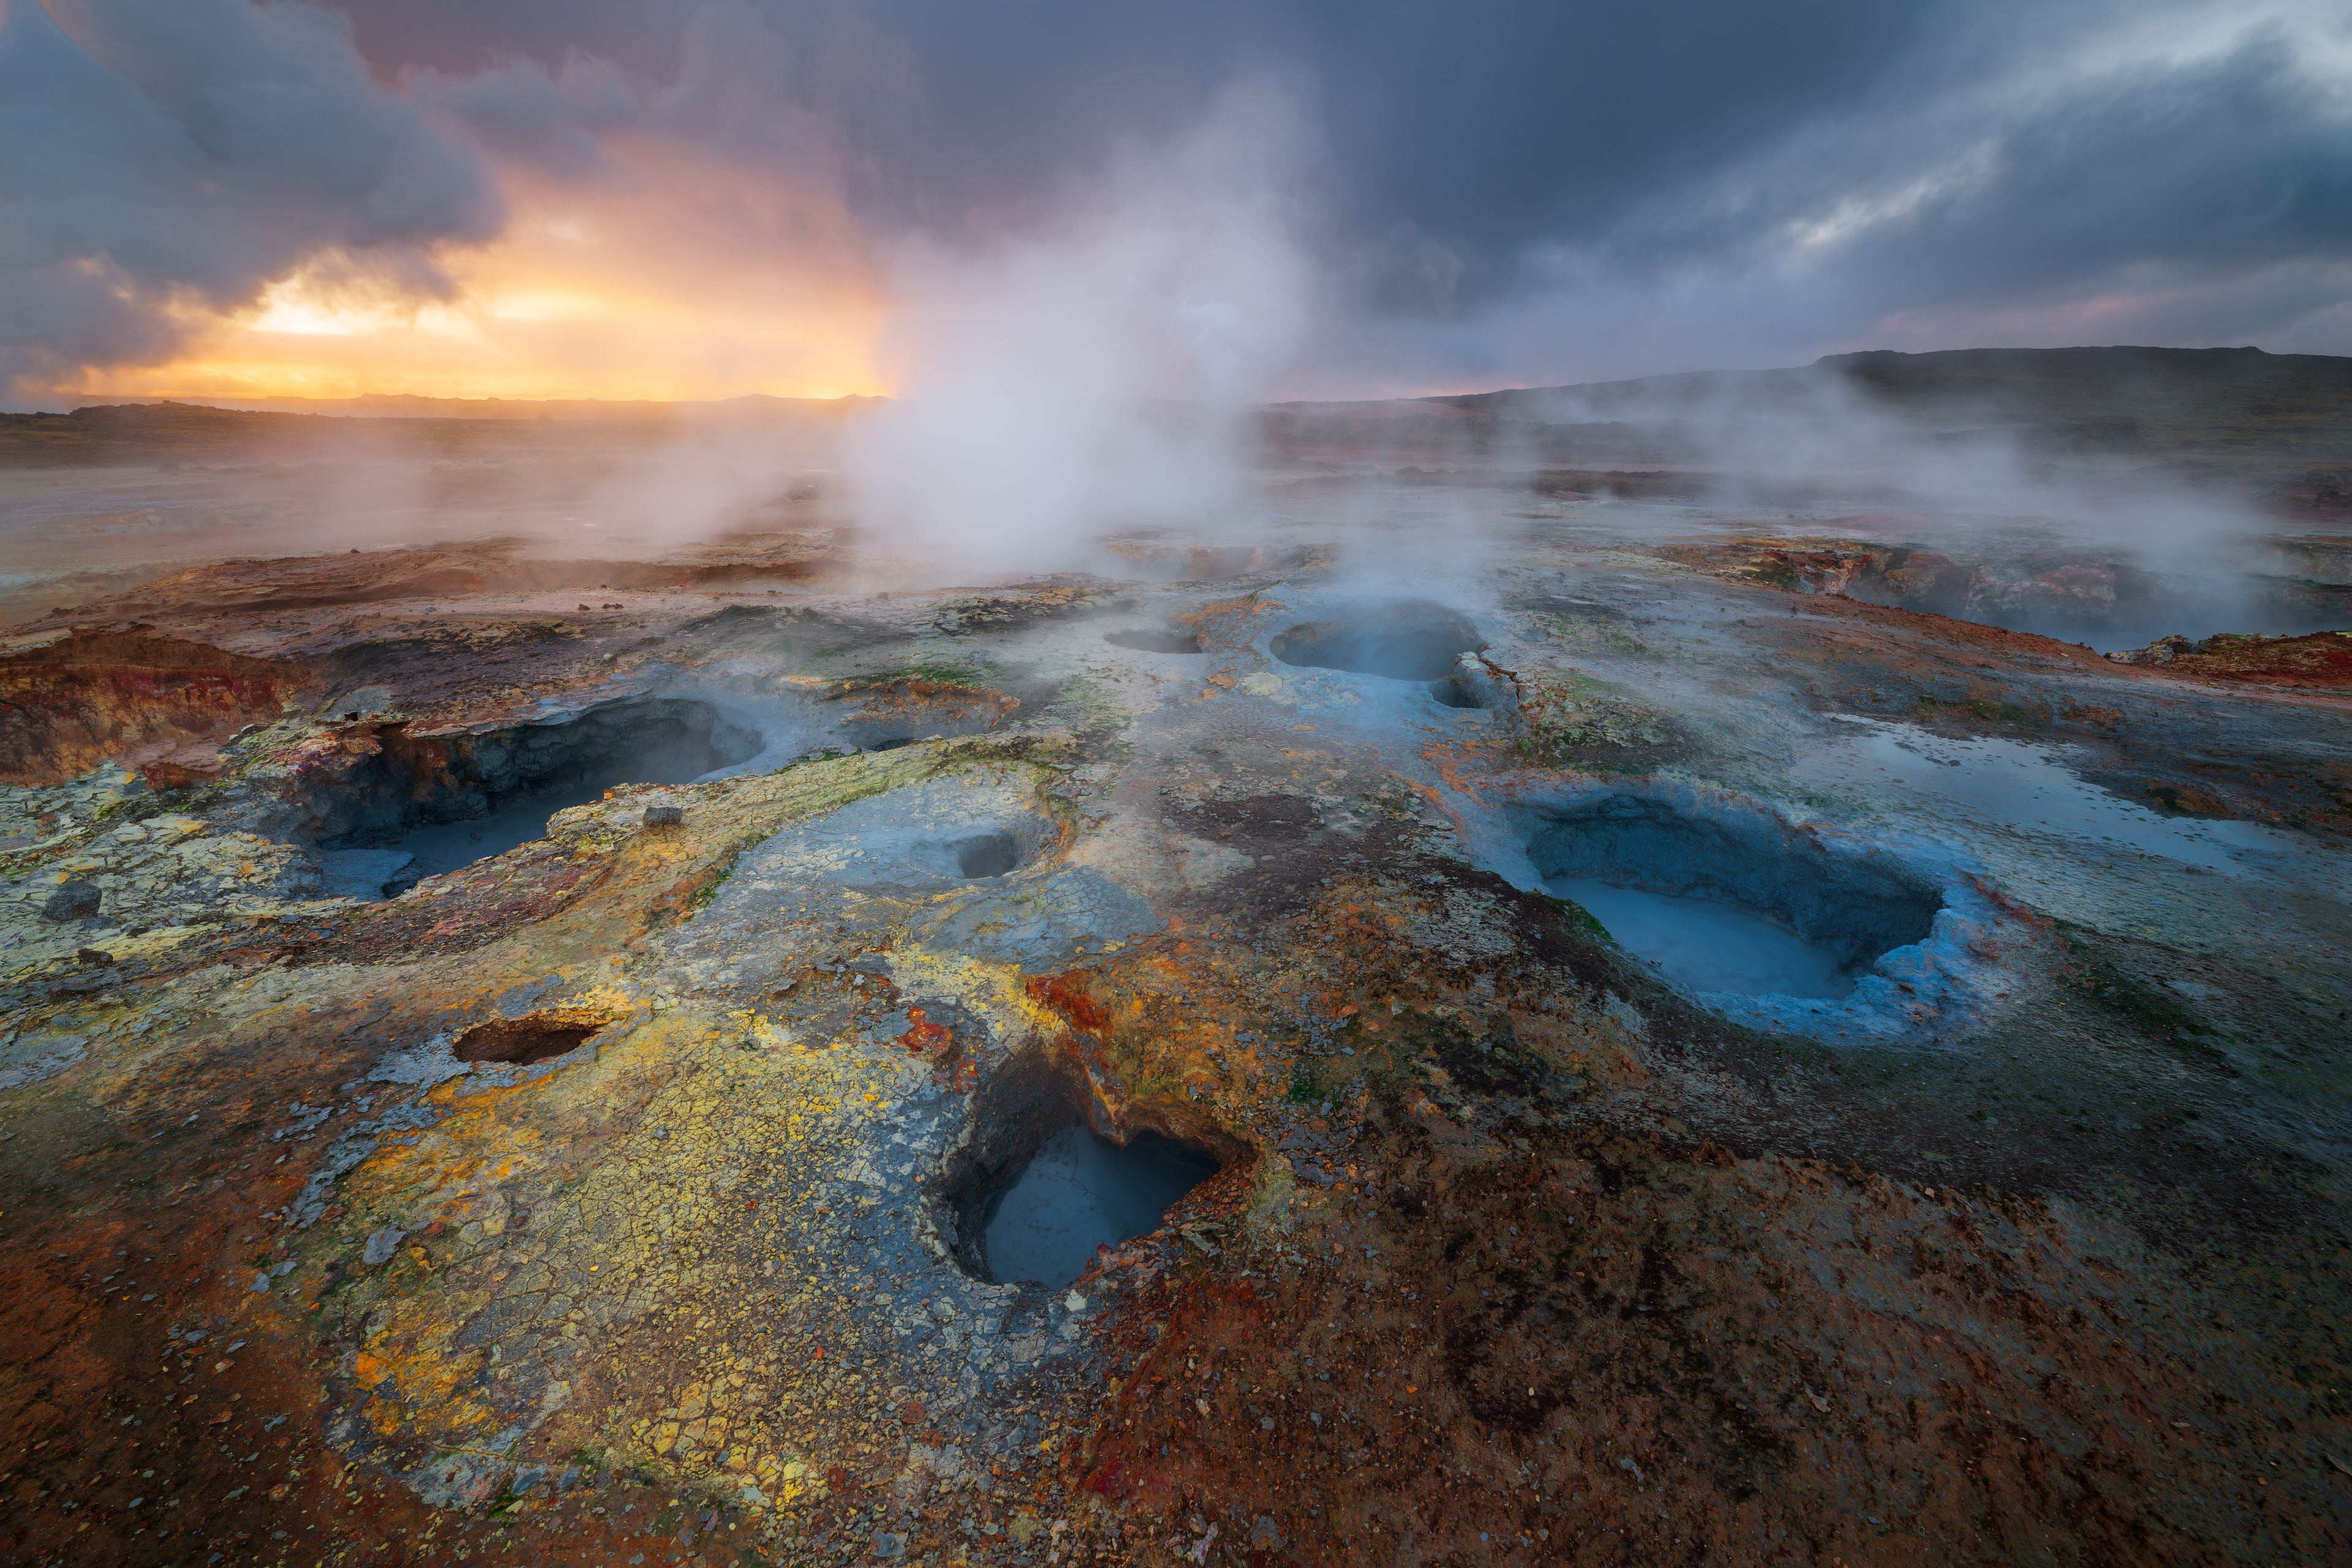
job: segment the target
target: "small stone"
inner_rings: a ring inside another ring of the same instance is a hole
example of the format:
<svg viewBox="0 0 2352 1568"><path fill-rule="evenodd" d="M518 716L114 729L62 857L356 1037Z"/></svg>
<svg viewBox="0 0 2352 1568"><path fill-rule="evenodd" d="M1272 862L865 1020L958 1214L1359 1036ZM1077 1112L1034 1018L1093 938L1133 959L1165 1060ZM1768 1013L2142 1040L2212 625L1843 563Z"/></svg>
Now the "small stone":
<svg viewBox="0 0 2352 1568"><path fill-rule="evenodd" d="M43 905L41 914L43 919L62 923L92 918L100 912L100 890L95 883L76 878L60 884Z"/></svg>
<svg viewBox="0 0 2352 1568"><path fill-rule="evenodd" d="M380 1266L391 1258L405 1234L401 1228L394 1226L384 1226L370 1234L363 1246L362 1260L368 1266Z"/></svg>
<svg viewBox="0 0 2352 1568"><path fill-rule="evenodd" d="M643 821L645 826L673 826L682 825L684 818L684 808L677 805L654 805L646 807L644 813Z"/></svg>

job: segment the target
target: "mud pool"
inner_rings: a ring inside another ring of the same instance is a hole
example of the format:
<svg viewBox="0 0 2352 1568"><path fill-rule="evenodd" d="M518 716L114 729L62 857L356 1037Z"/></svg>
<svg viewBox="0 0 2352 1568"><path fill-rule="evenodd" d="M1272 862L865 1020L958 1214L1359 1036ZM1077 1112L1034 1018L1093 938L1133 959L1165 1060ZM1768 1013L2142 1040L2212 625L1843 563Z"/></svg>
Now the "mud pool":
<svg viewBox="0 0 2352 1568"><path fill-rule="evenodd" d="M508 801L478 818L423 825L393 840L386 847L410 858L406 880L445 873L504 852L544 835L547 820L556 811L592 803L614 784L633 782L686 783L686 778L636 781L625 776L629 770L618 770L619 776L595 779L535 791Z"/></svg>
<svg viewBox="0 0 2352 1568"><path fill-rule="evenodd" d="M1619 942L1659 964L1697 990L1839 997L1852 991L1852 973L1892 950L1922 942L1931 931L1943 897L1931 879L1879 849L1832 845L1750 806L1616 791L1542 811L1527 852L1549 889L1579 888L1612 910L1629 931ZM1595 907L1591 911L1616 934L1610 914ZM1787 984L1765 984L1783 973Z"/></svg>
<svg viewBox="0 0 2352 1568"><path fill-rule="evenodd" d="M1011 1184L992 1199L984 1214L984 1257L990 1273L996 1280L1060 1287L1076 1280L1095 1260L1098 1248L1108 1248L1158 1228L1169 1206L1217 1171L1215 1161L1173 1140L1145 1130L1122 1146L1077 1123L1049 1135Z"/></svg>
<svg viewBox="0 0 2352 1568"><path fill-rule="evenodd" d="M1486 646L1466 619L1440 605L1421 601L1339 606L1326 619L1295 625L1274 637L1268 647L1274 658L1286 664L1373 675L1401 680L1436 682L1450 677L1460 656Z"/></svg>
<svg viewBox="0 0 2352 1568"><path fill-rule="evenodd" d="M698 700L658 700L619 704L562 721L518 727L441 748L429 772L420 766L414 782L393 780L374 815L405 816L412 824L394 837L365 831L345 837L337 847L372 851L366 871L393 893L425 876L443 875L543 837L549 818L557 812L594 803L620 785L681 785L741 763L763 750L761 735Z"/></svg>
<svg viewBox="0 0 2352 1568"><path fill-rule="evenodd" d="M1781 995L1829 999L1843 998L1854 989L1854 973L1836 953L1758 915L1716 900L1654 893L1593 879L1554 876L1545 880L1546 889L1581 907L1601 921L1614 941L1693 992Z"/></svg>

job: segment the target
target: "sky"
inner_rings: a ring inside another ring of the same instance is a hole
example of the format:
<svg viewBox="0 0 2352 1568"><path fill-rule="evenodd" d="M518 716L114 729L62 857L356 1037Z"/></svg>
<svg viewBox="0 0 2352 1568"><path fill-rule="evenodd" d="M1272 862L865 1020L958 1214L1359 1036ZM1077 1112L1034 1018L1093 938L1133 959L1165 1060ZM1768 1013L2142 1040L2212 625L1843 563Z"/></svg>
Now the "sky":
<svg viewBox="0 0 2352 1568"><path fill-rule="evenodd" d="M1178 7L1038 0L351 0L340 5L216 0L0 0L0 378L10 407L58 406L68 394L221 398L402 393L460 396L695 398L893 393L943 383L984 404L1007 365L1077 397L1109 361L1176 399L1379 396L1801 363L1839 350L2131 342L2352 354L2352 7L2302 0L1663 0L1643 6L1527 0L1201 0Z"/></svg>

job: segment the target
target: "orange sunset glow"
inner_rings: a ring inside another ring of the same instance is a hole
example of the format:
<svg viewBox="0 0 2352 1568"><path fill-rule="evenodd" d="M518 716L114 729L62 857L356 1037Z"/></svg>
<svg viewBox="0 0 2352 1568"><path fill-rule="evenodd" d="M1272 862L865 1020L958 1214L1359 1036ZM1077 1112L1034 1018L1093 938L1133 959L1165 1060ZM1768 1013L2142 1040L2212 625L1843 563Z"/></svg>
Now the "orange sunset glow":
<svg viewBox="0 0 2352 1568"><path fill-rule="evenodd" d="M328 255L270 284L249 306L224 313L183 307L181 351L162 363L91 368L65 389L83 397L240 400L397 394L455 397L701 400L752 394L823 398L887 392L872 353L887 309L861 237L828 194L682 158L650 139L632 147L617 137L614 174L590 185L509 175L502 185L512 213L500 237L482 247L445 248L434 258L442 277L423 280Z"/></svg>

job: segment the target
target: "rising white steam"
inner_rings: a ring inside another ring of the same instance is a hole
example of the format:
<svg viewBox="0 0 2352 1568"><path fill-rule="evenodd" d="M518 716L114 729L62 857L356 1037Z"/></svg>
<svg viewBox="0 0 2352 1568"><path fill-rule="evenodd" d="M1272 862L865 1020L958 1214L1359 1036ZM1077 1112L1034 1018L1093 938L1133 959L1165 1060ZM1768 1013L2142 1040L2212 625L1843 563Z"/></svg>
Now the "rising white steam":
<svg viewBox="0 0 2352 1568"><path fill-rule="evenodd" d="M858 516L933 581L1067 567L1085 558L1089 541L1121 528L1192 525L1210 518L1236 494L1250 462L1245 417L1291 361L1304 337L1312 288L1298 229L1297 177L1304 160L1304 122L1284 93L1261 86L1228 94L1201 126L1166 146L1126 149L1036 226L960 248L928 241L903 247L891 270L900 310L885 347L897 399L861 425L849 447L850 488Z"/></svg>

